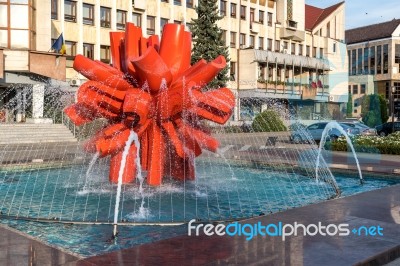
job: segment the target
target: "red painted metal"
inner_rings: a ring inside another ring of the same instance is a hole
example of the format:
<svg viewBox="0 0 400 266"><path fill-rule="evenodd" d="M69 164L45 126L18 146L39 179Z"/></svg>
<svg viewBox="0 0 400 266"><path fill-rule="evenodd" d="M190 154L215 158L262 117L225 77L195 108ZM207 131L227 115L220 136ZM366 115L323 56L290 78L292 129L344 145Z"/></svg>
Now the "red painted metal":
<svg viewBox="0 0 400 266"><path fill-rule="evenodd" d="M117 184L123 150L131 130L137 132L140 143L140 159L142 168L147 171L147 183L156 186L162 184L163 176L171 176L179 180L191 180L195 179L194 158L200 155L204 149L216 152L220 143L202 126L201 120L206 119L223 125L232 114L235 102L234 94L228 88L220 88L203 92L202 88L216 76L226 65L225 57L220 56L208 63L202 59L192 66L190 65L191 43L191 33L185 31L183 25L167 24L163 30L161 42L156 34L147 38L143 36L140 28L128 23L125 32L110 32L112 66L77 55L73 68L90 80L82 85L78 91L77 103L67 107L64 111L78 127L99 118L108 118L109 125L95 133L93 137L84 143L84 149L90 153L98 152L101 157L111 156L109 181ZM129 150L123 175L123 183L133 182L137 171L135 163L137 148L133 143Z"/></svg>

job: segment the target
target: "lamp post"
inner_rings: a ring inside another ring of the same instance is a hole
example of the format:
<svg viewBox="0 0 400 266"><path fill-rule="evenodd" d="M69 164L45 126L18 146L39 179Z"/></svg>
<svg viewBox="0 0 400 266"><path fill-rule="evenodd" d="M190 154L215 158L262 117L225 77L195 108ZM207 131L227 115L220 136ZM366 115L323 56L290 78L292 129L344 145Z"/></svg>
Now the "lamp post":
<svg viewBox="0 0 400 266"><path fill-rule="evenodd" d="M392 124L392 133L394 133L394 94L396 91L396 86L392 86L391 89L391 98L390 96L391 104L391 108Z"/></svg>

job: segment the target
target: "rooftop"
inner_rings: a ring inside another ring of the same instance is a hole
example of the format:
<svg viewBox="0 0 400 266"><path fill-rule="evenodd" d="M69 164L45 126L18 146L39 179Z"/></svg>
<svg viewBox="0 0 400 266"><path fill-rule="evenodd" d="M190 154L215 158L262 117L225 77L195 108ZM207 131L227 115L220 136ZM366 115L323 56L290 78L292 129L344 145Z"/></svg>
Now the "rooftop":
<svg viewBox="0 0 400 266"><path fill-rule="evenodd" d="M339 7L343 4L344 4L344 1L343 1L339 3L331 6L324 9L309 5L305 4L305 29L307 30L311 30L313 29L331 14Z"/></svg>
<svg viewBox="0 0 400 266"><path fill-rule="evenodd" d="M345 34L346 44L350 44L369 41L386 38L391 37L393 33L400 23L400 19L393 19L393 20L381 23L375 24L370 25L357 28L346 30Z"/></svg>

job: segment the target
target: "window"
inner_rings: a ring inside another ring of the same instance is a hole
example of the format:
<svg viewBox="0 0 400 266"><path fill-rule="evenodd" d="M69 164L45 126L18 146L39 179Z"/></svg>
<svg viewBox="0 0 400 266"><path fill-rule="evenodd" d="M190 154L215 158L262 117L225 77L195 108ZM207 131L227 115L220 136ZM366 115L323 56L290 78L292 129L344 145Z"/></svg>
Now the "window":
<svg viewBox="0 0 400 266"><path fill-rule="evenodd" d="M138 13L132 13L132 24L133 22L136 26L141 27L142 25L142 14Z"/></svg>
<svg viewBox="0 0 400 266"><path fill-rule="evenodd" d="M246 18L246 6L241 5L240 8L240 16L242 20L245 20Z"/></svg>
<svg viewBox="0 0 400 266"><path fill-rule="evenodd" d="M353 85L353 95L359 94L358 93L358 85Z"/></svg>
<svg viewBox="0 0 400 266"><path fill-rule="evenodd" d="M12 48L21 49L30 49L30 43L33 43L35 41L35 37L34 32L29 29L35 25L30 26L30 20L29 13L33 10L28 10L32 7L28 6L28 1L7 1L3 0L1 1L6 4L0 4L0 47Z"/></svg>
<svg viewBox="0 0 400 266"><path fill-rule="evenodd" d="M224 45L226 45L227 30L226 32L226 30L222 30L221 35L221 39Z"/></svg>
<svg viewBox="0 0 400 266"><path fill-rule="evenodd" d="M67 59L71 59L73 60L76 55L76 42L66 41L65 40L66 53Z"/></svg>
<svg viewBox="0 0 400 266"><path fill-rule="evenodd" d="M64 5L64 19L67 21L72 22L76 22L76 3L75 1L71 1L65 0Z"/></svg>
<svg viewBox="0 0 400 266"><path fill-rule="evenodd" d="M295 55L296 51L296 44L295 43L291 43L291 54Z"/></svg>
<svg viewBox="0 0 400 266"><path fill-rule="evenodd" d="M364 65L364 69L363 73L366 74L368 74L369 70L368 72L369 67L368 66L369 52L369 48L364 48L364 59L363 57Z"/></svg>
<svg viewBox="0 0 400 266"><path fill-rule="evenodd" d="M174 5L182 6L181 5L181 0L174 0Z"/></svg>
<svg viewBox="0 0 400 266"><path fill-rule="evenodd" d="M360 47L357 51L358 56L357 61L357 74L362 74L362 70L363 54L362 55L363 49L361 48Z"/></svg>
<svg viewBox="0 0 400 266"><path fill-rule="evenodd" d="M384 44L386 45L383 45L383 74L387 74L388 72L388 44Z"/></svg>
<svg viewBox="0 0 400 266"><path fill-rule="evenodd" d="M278 52L280 51L280 42L281 41L277 40L275 42L275 51Z"/></svg>
<svg viewBox="0 0 400 266"><path fill-rule="evenodd" d="M360 93L363 94L367 93L366 92L366 84L361 84L361 89Z"/></svg>
<svg viewBox="0 0 400 266"><path fill-rule="evenodd" d="M293 28L297 28L297 22L292 20L289 20L288 23L288 27Z"/></svg>
<svg viewBox="0 0 400 266"><path fill-rule="evenodd" d="M162 1L160 2L169 3L169 0L160 0Z"/></svg>
<svg viewBox="0 0 400 266"><path fill-rule="evenodd" d="M232 48L236 48L236 32L230 32L230 47Z"/></svg>
<svg viewBox="0 0 400 266"><path fill-rule="evenodd" d="M350 85L348 85L348 93L351 94L351 90L352 86Z"/></svg>
<svg viewBox="0 0 400 266"><path fill-rule="evenodd" d="M100 60L105 63L110 63L110 46L102 45L100 47Z"/></svg>
<svg viewBox="0 0 400 266"><path fill-rule="evenodd" d="M178 20L174 20L174 24L182 24L182 22Z"/></svg>
<svg viewBox="0 0 400 266"><path fill-rule="evenodd" d="M261 50L265 49L264 48L264 38L263 37L259 37L259 41L258 42L260 51Z"/></svg>
<svg viewBox="0 0 400 266"><path fill-rule="evenodd" d="M127 12L122 10L117 10L117 19L116 17L117 21L117 29L122 30L124 30L125 29L126 21Z"/></svg>
<svg viewBox="0 0 400 266"><path fill-rule="evenodd" d="M93 59L94 55L94 45L92 44L84 43L83 46L83 55L88 58Z"/></svg>
<svg viewBox="0 0 400 266"><path fill-rule="evenodd" d="M262 24L264 24L264 11L260 10L259 11L259 22Z"/></svg>
<svg viewBox="0 0 400 266"><path fill-rule="evenodd" d="M371 47L370 48L370 74L375 74L375 46Z"/></svg>
<svg viewBox="0 0 400 266"><path fill-rule="evenodd" d="M382 47L383 46L379 45L378 44L376 53L377 67L376 74L382 74Z"/></svg>
<svg viewBox="0 0 400 266"><path fill-rule="evenodd" d="M310 55L310 46L308 45L306 45L306 56L309 57Z"/></svg>
<svg viewBox="0 0 400 266"><path fill-rule="evenodd" d="M51 0L51 18L54 19L58 19L58 0Z"/></svg>
<svg viewBox="0 0 400 266"><path fill-rule="evenodd" d="M83 7L83 24L90 25L94 25L94 6L89 4L85 4L84 2Z"/></svg>
<svg viewBox="0 0 400 266"><path fill-rule="evenodd" d="M250 42L249 46L253 48L255 48L255 36L251 35L249 37L249 42Z"/></svg>
<svg viewBox="0 0 400 266"><path fill-rule="evenodd" d="M317 57L317 47L313 47L313 52L312 57Z"/></svg>
<svg viewBox="0 0 400 266"><path fill-rule="evenodd" d="M236 80L235 75L236 77L236 62L232 62L231 60L230 65L230 81L234 81Z"/></svg>
<svg viewBox="0 0 400 266"><path fill-rule="evenodd" d="M330 22L328 22L327 25L327 31L326 35L329 39L330 37Z"/></svg>
<svg viewBox="0 0 400 266"><path fill-rule="evenodd" d="M250 22L256 21L255 20L255 9L254 8L250 8Z"/></svg>
<svg viewBox="0 0 400 266"><path fill-rule="evenodd" d="M237 5L233 3L232 2L230 7L231 16L232 18L236 18L236 11Z"/></svg>
<svg viewBox="0 0 400 266"><path fill-rule="evenodd" d="M221 16L225 16L226 14L226 1L220 1L220 14Z"/></svg>
<svg viewBox="0 0 400 266"><path fill-rule="evenodd" d="M242 47L246 46L246 35L242 33L241 33L239 37L239 42L240 48L244 48Z"/></svg>
<svg viewBox="0 0 400 266"><path fill-rule="evenodd" d="M186 0L186 7L189 8L193 8L193 0Z"/></svg>
<svg viewBox="0 0 400 266"><path fill-rule="evenodd" d="M298 55L302 56L303 54L303 45L301 44L299 44L298 49Z"/></svg>
<svg viewBox="0 0 400 266"><path fill-rule="evenodd" d="M400 44L395 44L395 62L396 64L400 64Z"/></svg>
<svg viewBox="0 0 400 266"><path fill-rule="evenodd" d="M289 42L285 41L283 43L283 49L286 49L287 51L288 47L288 43Z"/></svg>
<svg viewBox="0 0 400 266"><path fill-rule="evenodd" d="M100 7L100 23L101 27L110 28L111 26L111 8L104 7Z"/></svg>
<svg viewBox="0 0 400 266"><path fill-rule="evenodd" d="M267 22L268 26L272 26L272 13L268 12L267 15Z"/></svg>
<svg viewBox="0 0 400 266"><path fill-rule="evenodd" d="M323 48L320 48L319 51L320 58L323 58L324 55Z"/></svg>
<svg viewBox="0 0 400 266"><path fill-rule="evenodd" d="M168 19L164 18L161 18L160 21L160 30L162 34L163 29L166 23L167 24L168 23Z"/></svg>
<svg viewBox="0 0 400 266"><path fill-rule="evenodd" d="M147 35L154 35L155 33L155 17L151 16L147 16Z"/></svg>
<svg viewBox="0 0 400 266"><path fill-rule="evenodd" d="M272 51L272 44L273 40L269 38L267 40L268 44L267 42L267 47L268 51Z"/></svg>
<svg viewBox="0 0 400 266"><path fill-rule="evenodd" d="M352 71L351 69L351 75L356 75L356 51L355 49L351 51L351 58L352 62L351 67Z"/></svg>

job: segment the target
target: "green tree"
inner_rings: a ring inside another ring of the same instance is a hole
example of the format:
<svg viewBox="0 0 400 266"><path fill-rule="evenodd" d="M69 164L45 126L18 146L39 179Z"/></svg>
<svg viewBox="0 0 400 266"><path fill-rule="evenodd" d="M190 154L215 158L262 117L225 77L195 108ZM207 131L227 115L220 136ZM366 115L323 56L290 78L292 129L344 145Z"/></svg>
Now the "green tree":
<svg viewBox="0 0 400 266"><path fill-rule="evenodd" d="M191 63L193 64L201 59L205 59L208 62L223 54L227 62L227 66L206 86L210 89L224 87L229 79L228 75L230 60L228 54L228 48L225 44L222 38L223 31L215 23L223 18L219 14L217 0L199 0L198 5L195 7L198 17L197 19L192 19L192 23L191 29L194 46L193 44Z"/></svg>
<svg viewBox="0 0 400 266"><path fill-rule="evenodd" d="M388 119L389 118L388 111L388 107L387 102L383 95L380 94L379 97L380 104L381 116L382 123L385 123Z"/></svg>
<svg viewBox="0 0 400 266"><path fill-rule="evenodd" d="M348 97L348 99L346 111L346 115L349 119L350 118L352 117L353 109L353 103L352 96L349 92Z"/></svg>
<svg viewBox="0 0 400 266"><path fill-rule="evenodd" d="M374 94L370 94L372 95L367 95L363 98L361 114L362 114L362 120L366 125L370 127L374 127L380 124L382 124L382 120L381 103L378 95Z"/></svg>
<svg viewBox="0 0 400 266"><path fill-rule="evenodd" d="M272 110L266 110L256 116L252 124L252 127L255 132L271 132L282 131L286 131L287 129L277 112Z"/></svg>

